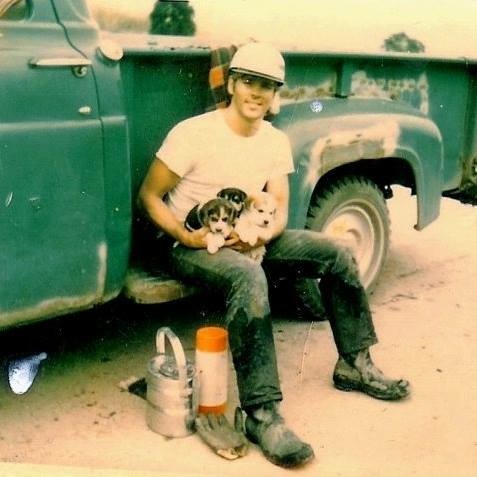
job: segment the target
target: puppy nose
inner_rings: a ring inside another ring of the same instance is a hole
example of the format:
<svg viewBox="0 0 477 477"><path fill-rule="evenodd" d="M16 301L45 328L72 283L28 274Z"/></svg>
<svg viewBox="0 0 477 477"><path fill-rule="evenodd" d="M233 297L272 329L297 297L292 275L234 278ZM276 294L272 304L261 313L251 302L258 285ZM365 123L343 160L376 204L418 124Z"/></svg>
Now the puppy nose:
<svg viewBox="0 0 477 477"><path fill-rule="evenodd" d="M264 224L267 225L269 224L269 220L264 220Z"/></svg>

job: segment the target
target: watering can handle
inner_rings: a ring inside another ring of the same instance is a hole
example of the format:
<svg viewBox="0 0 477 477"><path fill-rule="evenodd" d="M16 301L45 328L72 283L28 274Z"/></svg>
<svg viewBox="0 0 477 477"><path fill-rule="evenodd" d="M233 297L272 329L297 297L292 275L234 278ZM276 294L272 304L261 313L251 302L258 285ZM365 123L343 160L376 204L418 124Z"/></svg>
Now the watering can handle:
<svg viewBox="0 0 477 477"><path fill-rule="evenodd" d="M183 348L179 339L172 330L168 327L162 327L157 331L156 336L156 347L158 354L165 355L165 337L167 336L172 349L177 366L179 376L179 380L184 383L188 382L187 381L187 363L185 355Z"/></svg>

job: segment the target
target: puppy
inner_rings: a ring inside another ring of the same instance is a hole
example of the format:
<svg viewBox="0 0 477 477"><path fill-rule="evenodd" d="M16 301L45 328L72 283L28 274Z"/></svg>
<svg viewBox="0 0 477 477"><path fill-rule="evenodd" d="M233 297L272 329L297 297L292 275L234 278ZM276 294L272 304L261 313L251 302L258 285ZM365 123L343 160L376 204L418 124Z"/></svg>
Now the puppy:
<svg viewBox="0 0 477 477"><path fill-rule="evenodd" d="M272 195L265 192L261 192L246 199L244 209L238 218L235 223L234 229L242 242L248 243L253 247L259 239L270 241L273 231L277 205L275 199ZM261 246L244 253L257 261L261 262L265 254L265 247Z"/></svg>
<svg viewBox="0 0 477 477"><path fill-rule="evenodd" d="M247 195L243 190L236 188L226 188L221 190L217 193L217 197L225 199L232 203L237 213L237 218L244 208Z"/></svg>
<svg viewBox="0 0 477 477"><path fill-rule="evenodd" d="M235 219L237 214L235 209L231 202L221 198L215 198L203 204L199 204L189 211L184 224L189 231L197 230L203 227L207 227L210 231L206 234L207 248L208 252L212 254L216 253L224 244L226 239L232 232Z"/></svg>

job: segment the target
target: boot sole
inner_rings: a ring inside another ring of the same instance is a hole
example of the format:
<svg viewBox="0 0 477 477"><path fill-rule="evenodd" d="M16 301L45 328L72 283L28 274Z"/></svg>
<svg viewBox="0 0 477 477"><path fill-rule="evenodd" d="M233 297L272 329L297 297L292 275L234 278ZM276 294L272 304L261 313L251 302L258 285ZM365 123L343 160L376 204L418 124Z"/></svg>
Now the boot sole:
<svg viewBox="0 0 477 477"><path fill-rule="evenodd" d="M306 452L291 454L286 457L286 459L280 459L264 450L260 445L258 440L252 432L245 427L245 434L248 440L259 447L264 456L273 464L287 469L300 467L304 465L313 460L315 456L312 448L308 444L301 450Z"/></svg>
<svg viewBox="0 0 477 477"><path fill-rule="evenodd" d="M360 381L354 381L338 376L333 376L334 387L339 390L347 392L358 391L377 399L391 401L395 401L403 399L409 395L408 391L401 388L401 392L394 392L390 390L384 391L378 390L375 388Z"/></svg>
<svg viewBox="0 0 477 477"><path fill-rule="evenodd" d="M275 465L279 466L283 468L297 468L305 465L314 459L314 453L311 449L311 453L303 457L298 455L294 455L289 457L286 462L283 462L274 458L273 456L269 455L262 451L265 457L271 462Z"/></svg>

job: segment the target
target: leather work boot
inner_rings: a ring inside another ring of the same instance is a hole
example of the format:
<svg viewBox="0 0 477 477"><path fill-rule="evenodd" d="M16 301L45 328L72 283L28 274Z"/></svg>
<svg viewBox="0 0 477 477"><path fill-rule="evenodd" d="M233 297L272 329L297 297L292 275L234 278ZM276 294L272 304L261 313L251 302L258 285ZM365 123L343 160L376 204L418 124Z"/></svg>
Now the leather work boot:
<svg viewBox="0 0 477 477"><path fill-rule="evenodd" d="M283 417L278 413L278 406L276 402L269 402L261 406L248 409L245 424L246 435L251 441L259 446L266 458L276 465L287 468L298 467L308 462L314 458L314 454L313 450L309 444L303 442L285 425Z"/></svg>
<svg viewBox="0 0 477 477"><path fill-rule="evenodd" d="M372 361L369 352L369 348L352 355L340 356L334 370L333 379L335 387L340 390L347 391L359 391L377 399L388 400L399 400L408 396L410 391L408 381L401 379L392 379L385 377L383 373L376 367Z"/></svg>

